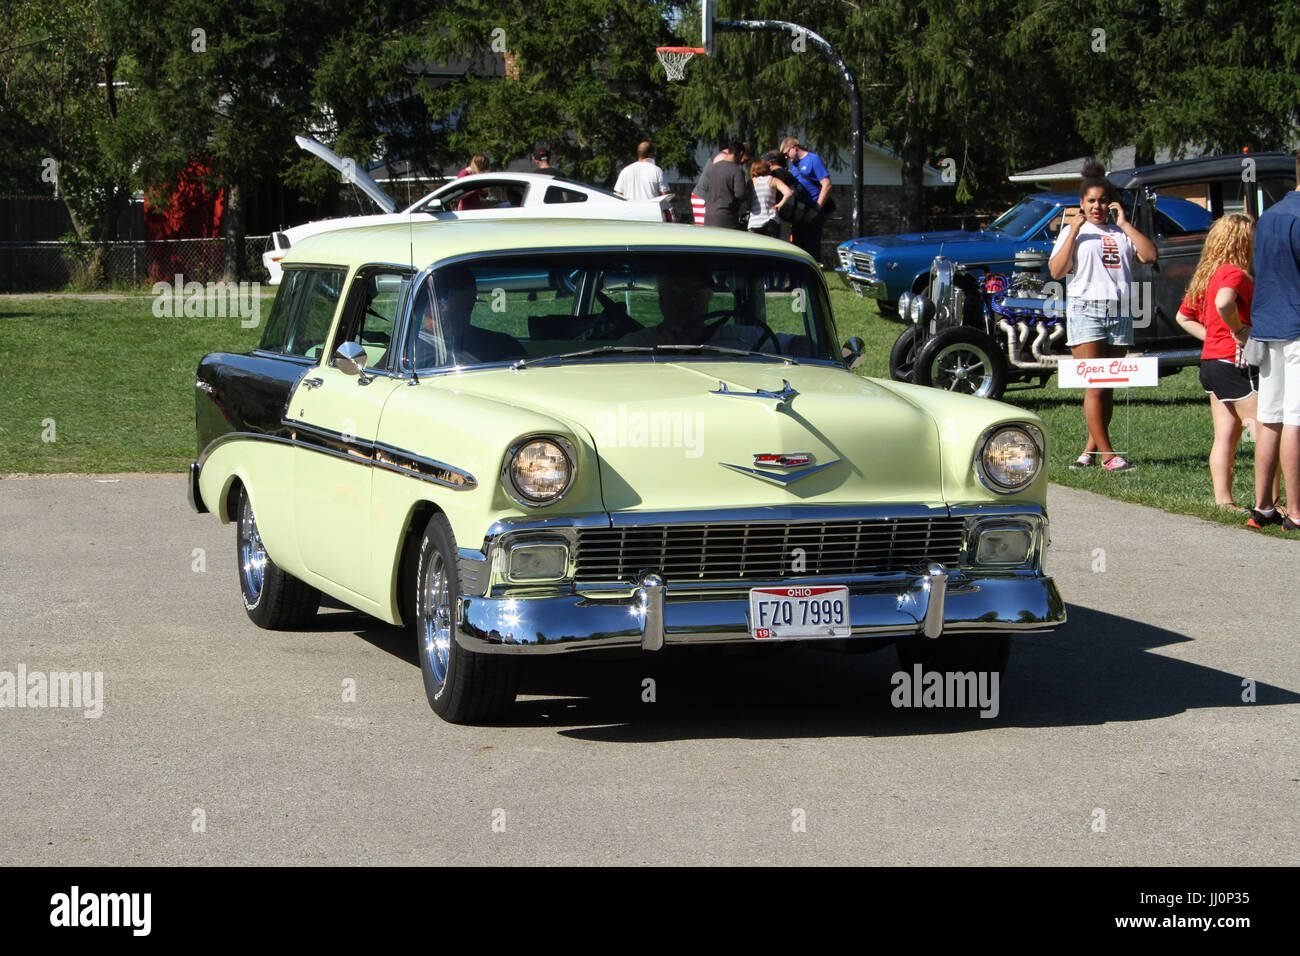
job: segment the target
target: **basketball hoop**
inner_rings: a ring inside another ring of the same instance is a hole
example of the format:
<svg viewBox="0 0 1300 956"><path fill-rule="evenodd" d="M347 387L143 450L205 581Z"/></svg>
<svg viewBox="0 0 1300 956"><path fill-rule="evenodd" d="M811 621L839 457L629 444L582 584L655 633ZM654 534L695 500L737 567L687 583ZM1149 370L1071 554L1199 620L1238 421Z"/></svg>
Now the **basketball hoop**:
<svg viewBox="0 0 1300 956"><path fill-rule="evenodd" d="M684 79L684 68L686 64L694 55L707 53L704 47L657 47L656 51L660 60L664 67L667 77L671 81L679 81Z"/></svg>

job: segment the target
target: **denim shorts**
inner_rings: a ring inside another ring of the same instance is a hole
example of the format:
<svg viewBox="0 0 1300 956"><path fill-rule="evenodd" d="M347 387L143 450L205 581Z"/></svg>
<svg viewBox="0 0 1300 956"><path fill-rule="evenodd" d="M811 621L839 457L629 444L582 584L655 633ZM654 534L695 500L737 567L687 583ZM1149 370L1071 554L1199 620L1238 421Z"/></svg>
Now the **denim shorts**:
<svg viewBox="0 0 1300 956"><path fill-rule="evenodd" d="M1067 347L1103 340L1114 346L1130 346L1134 344L1132 316L1120 314L1119 303L1113 300L1087 300L1070 298L1067 302Z"/></svg>

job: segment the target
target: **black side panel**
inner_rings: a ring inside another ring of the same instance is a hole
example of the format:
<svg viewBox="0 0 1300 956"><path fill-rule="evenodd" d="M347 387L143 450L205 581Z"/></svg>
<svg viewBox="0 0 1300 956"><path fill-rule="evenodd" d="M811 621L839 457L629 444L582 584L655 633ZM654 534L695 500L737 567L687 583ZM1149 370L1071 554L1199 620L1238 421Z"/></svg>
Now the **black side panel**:
<svg viewBox="0 0 1300 956"><path fill-rule="evenodd" d="M202 359L196 374L196 420L198 452L200 456L213 440L231 431L240 431L276 435L288 435L281 423L289 396L297 383L313 366L310 362L262 353L247 354L210 353Z"/></svg>

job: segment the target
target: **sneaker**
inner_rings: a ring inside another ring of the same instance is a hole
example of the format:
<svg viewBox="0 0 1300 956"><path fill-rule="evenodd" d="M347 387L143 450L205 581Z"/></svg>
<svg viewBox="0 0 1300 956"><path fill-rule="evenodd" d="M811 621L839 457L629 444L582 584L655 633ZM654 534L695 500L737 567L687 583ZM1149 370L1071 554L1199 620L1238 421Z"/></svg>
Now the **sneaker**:
<svg viewBox="0 0 1300 956"><path fill-rule="evenodd" d="M1135 465L1129 462L1121 456L1117 454L1101 466L1109 472L1132 472L1137 470Z"/></svg>
<svg viewBox="0 0 1300 956"><path fill-rule="evenodd" d="M1094 466L1096 463L1094 456L1090 453L1085 452L1079 455L1077 459L1068 466L1072 470L1085 468Z"/></svg>
<svg viewBox="0 0 1300 956"><path fill-rule="evenodd" d="M1271 525L1282 525L1285 521L1289 521L1289 518L1284 518L1276 509L1267 515L1256 509L1250 509L1250 516L1247 521L1247 526L1258 529Z"/></svg>
<svg viewBox="0 0 1300 956"><path fill-rule="evenodd" d="M1292 520L1289 515L1282 520L1282 527L1284 531L1291 532L1300 530L1300 524Z"/></svg>

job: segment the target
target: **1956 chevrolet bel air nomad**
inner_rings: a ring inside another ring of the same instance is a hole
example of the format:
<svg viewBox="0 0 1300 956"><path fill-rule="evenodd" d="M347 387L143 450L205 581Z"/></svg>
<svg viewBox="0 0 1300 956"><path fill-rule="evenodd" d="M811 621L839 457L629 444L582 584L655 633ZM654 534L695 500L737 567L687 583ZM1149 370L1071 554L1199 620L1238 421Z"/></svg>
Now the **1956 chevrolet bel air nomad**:
<svg viewBox="0 0 1300 956"><path fill-rule="evenodd" d="M818 641L847 651L895 643L905 664L992 671L1005 666L1012 633L1053 629L1065 620L1063 602L1041 563L1046 541L1046 437L1039 419L1009 405L856 375L861 342L837 343L825 283L813 260L792 245L739 232L689 226L551 220L389 226L321 234L293 246L258 349L247 355L209 354L197 369L198 460L189 467L194 509L236 523L240 589L250 618L264 628L302 626L312 620L322 592L394 625L414 624L424 682L432 709L448 721L473 722L501 716L514 701L518 668L526 655L610 647L655 652L668 645Z"/></svg>

